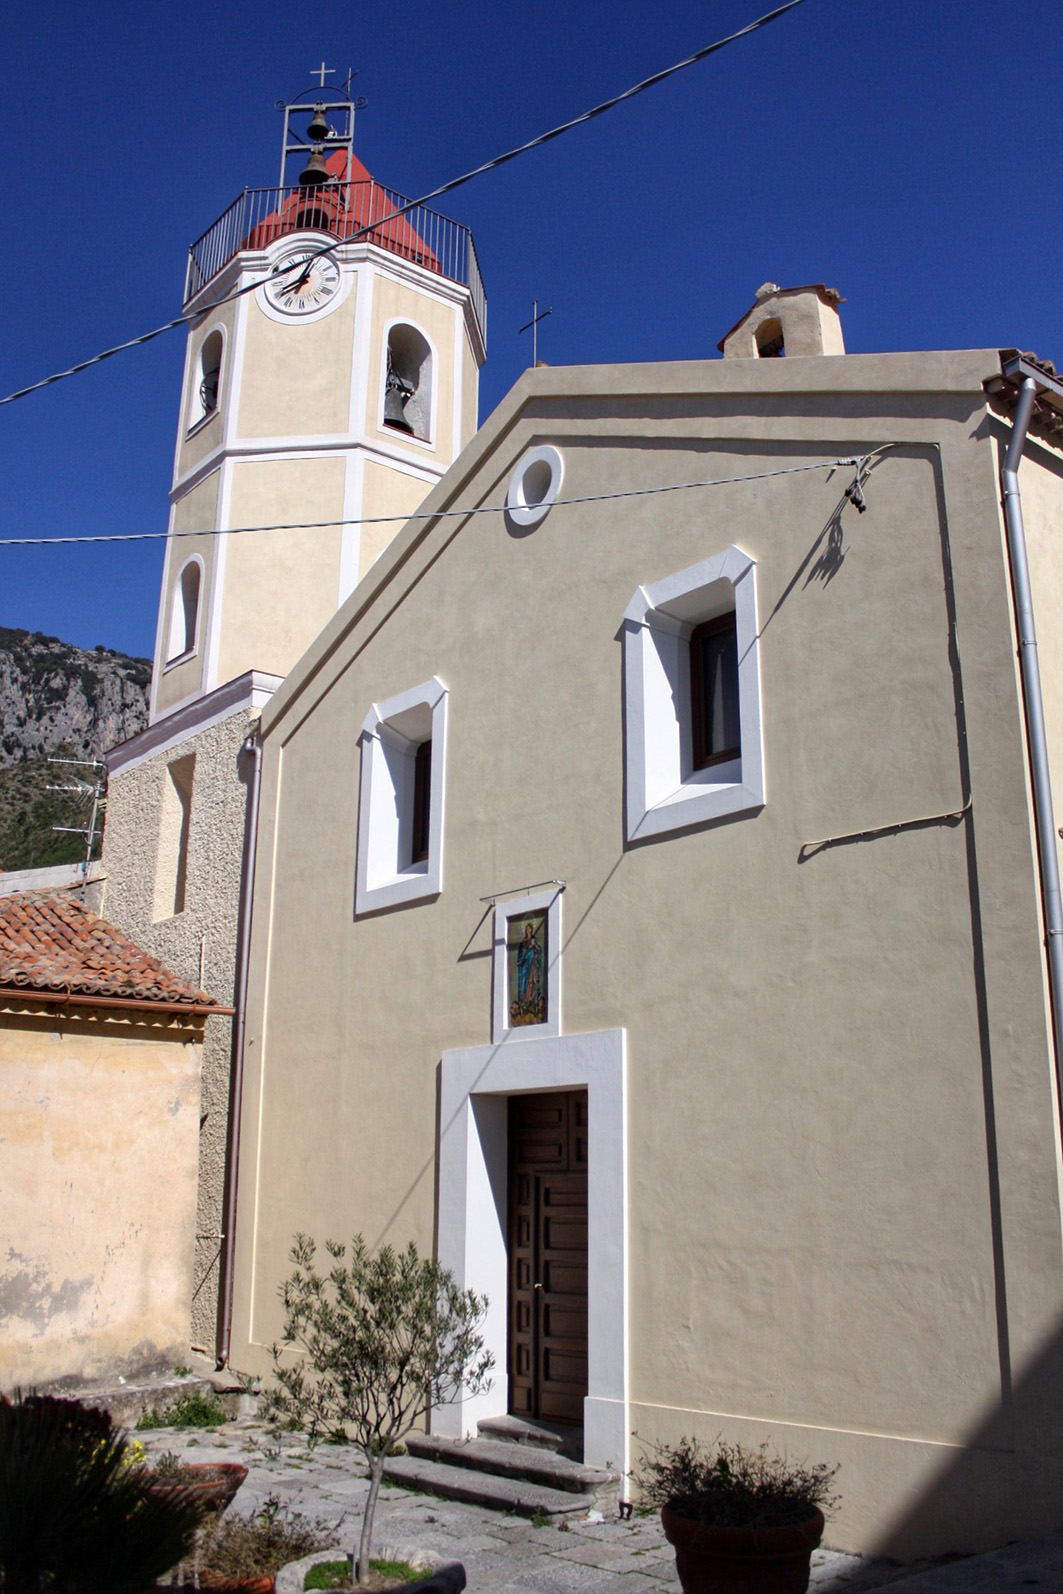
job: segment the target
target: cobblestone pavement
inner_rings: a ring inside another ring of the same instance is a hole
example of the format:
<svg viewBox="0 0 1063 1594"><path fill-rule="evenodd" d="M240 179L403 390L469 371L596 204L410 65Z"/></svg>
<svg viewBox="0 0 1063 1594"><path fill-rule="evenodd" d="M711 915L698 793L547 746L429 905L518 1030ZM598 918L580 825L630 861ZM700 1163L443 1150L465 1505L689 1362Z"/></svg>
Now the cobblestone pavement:
<svg viewBox="0 0 1063 1594"><path fill-rule="evenodd" d="M680 1594L672 1552L664 1537L657 1514L635 1517L630 1521L589 1519L540 1526L521 1518L385 1485L378 1504L373 1547L374 1556L426 1564L457 1560L465 1566L470 1594L622 1594ZM353 1448L322 1445L309 1452L301 1435L276 1435L262 1423L241 1420L216 1431L161 1429L136 1434L151 1456L169 1449L190 1460L241 1461L250 1473L230 1510L252 1515L272 1496L308 1516L336 1525L335 1542L343 1554L356 1546L367 1488L364 1466ZM910 1576L917 1568L820 1549L813 1555L811 1588L818 1594L858 1593ZM302 1569L289 1568L278 1581L278 1594L296 1594L302 1587Z"/></svg>

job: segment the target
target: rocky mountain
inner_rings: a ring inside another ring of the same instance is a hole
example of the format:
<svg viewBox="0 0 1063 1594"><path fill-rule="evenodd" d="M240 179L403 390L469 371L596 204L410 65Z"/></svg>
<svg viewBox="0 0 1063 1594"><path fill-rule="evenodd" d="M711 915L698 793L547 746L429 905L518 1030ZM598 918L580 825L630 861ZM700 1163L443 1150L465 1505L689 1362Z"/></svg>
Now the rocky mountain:
<svg viewBox="0 0 1063 1594"><path fill-rule="evenodd" d="M46 756L62 746L74 757L98 757L147 725L151 663L98 646L91 653L42 634L0 627L0 767Z"/></svg>
<svg viewBox="0 0 1063 1594"><path fill-rule="evenodd" d="M147 725L151 663L98 646L91 653L42 634L0 627L0 869L14 870L79 860L84 857L86 838L76 830L88 825L92 808L91 785L97 777L93 769L50 765L47 758L96 759ZM86 790L57 792L48 787L80 785Z"/></svg>

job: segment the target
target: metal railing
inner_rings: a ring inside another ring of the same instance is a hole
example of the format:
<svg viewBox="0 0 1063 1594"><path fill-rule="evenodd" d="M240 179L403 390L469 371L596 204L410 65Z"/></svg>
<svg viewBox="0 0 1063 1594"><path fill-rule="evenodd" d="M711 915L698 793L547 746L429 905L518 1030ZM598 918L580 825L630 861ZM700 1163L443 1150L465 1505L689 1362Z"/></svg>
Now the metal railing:
<svg viewBox="0 0 1063 1594"><path fill-rule="evenodd" d="M352 182L330 181L318 188L298 187L246 190L190 248L184 298L186 306L241 250L263 250L282 236L309 230L327 233L342 239L358 238L469 288L473 310L482 338L486 332L486 300L471 233L467 228L420 204L398 217L393 213L409 203L404 196L371 180Z"/></svg>

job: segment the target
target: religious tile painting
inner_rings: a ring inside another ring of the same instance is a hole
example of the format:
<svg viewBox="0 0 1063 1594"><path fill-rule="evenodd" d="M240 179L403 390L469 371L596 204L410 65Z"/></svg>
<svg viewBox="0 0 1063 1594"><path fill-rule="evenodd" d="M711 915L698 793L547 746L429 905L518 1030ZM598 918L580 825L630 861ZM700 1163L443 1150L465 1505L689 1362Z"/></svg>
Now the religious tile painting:
<svg viewBox="0 0 1063 1594"><path fill-rule="evenodd" d="M530 913L522 913L507 919L507 943L506 952L508 1013L511 1027L546 1023L548 998L547 981L548 957L547 914L545 909Z"/></svg>

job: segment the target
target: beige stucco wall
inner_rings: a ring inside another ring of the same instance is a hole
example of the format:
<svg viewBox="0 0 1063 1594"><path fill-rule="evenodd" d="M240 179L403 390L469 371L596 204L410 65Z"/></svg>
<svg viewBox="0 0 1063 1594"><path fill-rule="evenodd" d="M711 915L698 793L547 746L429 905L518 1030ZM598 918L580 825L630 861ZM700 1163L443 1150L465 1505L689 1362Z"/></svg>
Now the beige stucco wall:
<svg viewBox="0 0 1063 1594"><path fill-rule="evenodd" d="M153 679L156 717L204 688L209 601L213 578L214 544L213 528L217 518L220 472L212 472L177 501L173 507L172 531L178 535L167 542L160 603L162 621L159 631ZM167 667L165 663L175 588L184 565L195 554L203 561L197 628L197 648L194 654L183 662ZM204 529L204 536L189 534Z"/></svg>
<svg viewBox="0 0 1063 1594"><path fill-rule="evenodd" d="M339 524L311 529L257 532L229 539L226 557L217 679L223 683L249 668L284 675L337 608L341 528ZM341 455L308 455L299 458L237 461L232 468L230 524L241 526L301 524L343 519L346 461Z"/></svg>
<svg viewBox="0 0 1063 1594"><path fill-rule="evenodd" d="M168 1368L186 1359L192 1275L200 1064L198 1033L102 1013L75 1016L71 1011L33 1016L8 1005L0 1009L0 1059L5 1085L0 1107L0 1206L4 1244L0 1273L0 1388L72 1384Z"/></svg>
<svg viewBox="0 0 1063 1594"><path fill-rule="evenodd" d="M251 726L246 708L110 778L104 846L107 881L103 912L174 972L200 986L223 1005L232 1005L248 770L239 749ZM199 1125L194 1268L190 1297L192 1342L213 1352L215 1344L229 1102L231 1019L217 1016L208 1020L203 1047L201 1120ZM184 912L156 921L155 897L158 851L165 821L169 763L195 756Z"/></svg>
<svg viewBox="0 0 1063 1594"><path fill-rule="evenodd" d="M407 516L414 512L425 498L432 484L414 476L404 474L368 459L364 465L362 498L364 522L360 529L359 556L359 578L363 577L369 568L403 527ZM383 520L378 517L394 515L395 519Z"/></svg>
<svg viewBox="0 0 1063 1594"><path fill-rule="evenodd" d="M439 502L497 502L524 447L549 440L565 454L565 497L772 470L899 440L867 483L868 514L834 519L849 473L823 472L553 511L532 535L512 537L500 515L404 533L288 683L267 716L234 1362L266 1371L292 1232L432 1244L435 1227L436 1072L441 1052L490 1040L491 966L482 898L522 880L564 879L564 1031L627 1029L631 1426L644 1436L730 1432L844 1466L833 1543L900 1554L986 1544L1052 1524L1063 1475L1063 1289L1054 1105L1034 867L992 441L978 433L989 354L534 373L447 481ZM761 812L636 846L624 846L620 619L635 590L734 544L757 559L767 803ZM444 889L437 901L353 919L360 727L370 704L435 676L449 688ZM809 843L936 816L937 821L817 850Z"/></svg>
<svg viewBox="0 0 1063 1594"><path fill-rule="evenodd" d="M347 433L349 424L350 380L357 286L350 269L344 270L346 298L333 312L317 321L294 317L282 323L269 317L252 294L248 299L237 420L238 439Z"/></svg>

